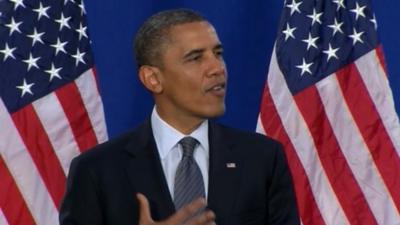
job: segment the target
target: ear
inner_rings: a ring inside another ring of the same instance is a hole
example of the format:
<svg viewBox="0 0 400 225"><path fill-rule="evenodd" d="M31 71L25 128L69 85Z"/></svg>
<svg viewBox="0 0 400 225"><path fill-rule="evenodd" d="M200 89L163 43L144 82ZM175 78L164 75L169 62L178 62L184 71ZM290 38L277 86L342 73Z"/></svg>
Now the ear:
<svg viewBox="0 0 400 225"><path fill-rule="evenodd" d="M160 71L157 67L145 65L140 67L138 72L139 76L139 78L142 83L147 89L153 93L157 94L162 92L163 89L161 84L160 77Z"/></svg>

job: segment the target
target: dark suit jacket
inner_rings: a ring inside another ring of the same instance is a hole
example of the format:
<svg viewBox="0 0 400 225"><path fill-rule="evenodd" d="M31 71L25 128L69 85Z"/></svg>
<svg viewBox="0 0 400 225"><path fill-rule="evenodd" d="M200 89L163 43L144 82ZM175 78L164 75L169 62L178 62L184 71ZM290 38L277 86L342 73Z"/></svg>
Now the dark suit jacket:
<svg viewBox="0 0 400 225"><path fill-rule="evenodd" d="M82 154L72 161L67 183L66 194L60 210L60 224L65 225L136 225L138 221L138 204L134 193L141 192L149 199L152 216L156 220L164 219L174 213L175 209L167 185L152 132L150 122L146 122L135 130L108 142L97 146L93 149ZM291 180L280 144L262 135L240 131L210 123L209 132L210 153L208 199L208 207L214 211L217 218L215 222L219 225L236 225L299 224ZM236 168L228 168L227 163L235 163Z"/></svg>

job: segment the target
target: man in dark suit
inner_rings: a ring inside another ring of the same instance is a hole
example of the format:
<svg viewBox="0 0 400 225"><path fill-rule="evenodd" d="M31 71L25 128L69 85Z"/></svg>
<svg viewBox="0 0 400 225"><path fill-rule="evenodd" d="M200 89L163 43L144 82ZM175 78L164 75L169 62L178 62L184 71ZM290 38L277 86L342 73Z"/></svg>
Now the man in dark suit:
<svg viewBox="0 0 400 225"><path fill-rule="evenodd" d="M197 13L189 10L180 9L161 12L149 18L138 31L134 45L139 77L144 86L153 94L155 105L151 117L136 129L124 135L98 146L74 159L69 173L66 194L60 210L60 224L65 225L144 225L213 224L224 225L299 224L290 177L280 144L262 135L240 131L213 123L207 120L221 115L225 112L226 70L222 54L222 46L213 26Z"/></svg>

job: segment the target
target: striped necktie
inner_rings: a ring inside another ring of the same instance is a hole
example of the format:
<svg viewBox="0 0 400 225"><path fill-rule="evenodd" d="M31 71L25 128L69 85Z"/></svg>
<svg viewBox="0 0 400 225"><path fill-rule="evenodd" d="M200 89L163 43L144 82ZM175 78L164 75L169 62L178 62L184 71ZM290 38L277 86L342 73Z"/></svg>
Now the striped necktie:
<svg viewBox="0 0 400 225"><path fill-rule="evenodd" d="M174 190L174 200L175 208L178 210L192 201L200 197L205 197L204 181L199 167L194 158L193 159L193 154L196 146L198 145L198 141L194 137L187 136L180 140L179 143L182 148L182 158L177 168L175 177Z"/></svg>

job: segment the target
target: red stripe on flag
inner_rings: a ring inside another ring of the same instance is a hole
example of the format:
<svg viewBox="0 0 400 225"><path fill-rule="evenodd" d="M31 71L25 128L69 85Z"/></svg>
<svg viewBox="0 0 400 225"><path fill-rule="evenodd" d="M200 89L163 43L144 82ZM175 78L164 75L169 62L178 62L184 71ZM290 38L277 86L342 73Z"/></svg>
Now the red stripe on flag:
<svg viewBox="0 0 400 225"><path fill-rule="evenodd" d="M39 119L32 106L33 105L28 105L11 115L16 127L30 154L51 196L56 207L58 207L64 194L65 184L66 178L59 161L56 155L48 137Z"/></svg>
<svg viewBox="0 0 400 225"><path fill-rule="evenodd" d="M398 210L400 210L400 159L391 140L371 99L368 93L367 88L364 84L357 69L354 64L350 64L343 68L336 73L341 88L347 104L356 123L376 165L389 191Z"/></svg>
<svg viewBox="0 0 400 225"><path fill-rule="evenodd" d="M386 66L384 58L384 54L382 48L382 47L380 44L379 47L377 47L375 52L379 61L380 67L384 71L386 76L387 76L388 72L387 74Z"/></svg>
<svg viewBox="0 0 400 225"><path fill-rule="evenodd" d="M340 148L326 114L321 99L315 86L311 86L294 96L295 101L304 119L313 138L318 154L319 158L334 191L337 196L342 207L351 224L358 224L362 225L373 224L378 224L358 184L355 179L349 166Z"/></svg>
<svg viewBox="0 0 400 225"><path fill-rule="evenodd" d="M92 126L87 112L78 89L74 82L70 82L70 83L59 89L55 91L58 98L69 121L73 134L81 152L87 150L97 144L98 142Z"/></svg>
<svg viewBox="0 0 400 225"><path fill-rule="evenodd" d="M265 87L261 104L260 117L265 130L268 135L280 141L285 147L285 152L294 183L294 187L296 195L299 214L302 219L302 223L305 225L323 225L325 224L317 206L311 189L309 181L303 167L287 134L285 131L278 113L270 95L268 87Z"/></svg>
<svg viewBox="0 0 400 225"><path fill-rule="evenodd" d="M5 163L0 156L0 182L1 186L0 191L0 206L7 220L9 225L34 225L35 223L33 218L26 204L25 203L23 198Z"/></svg>

